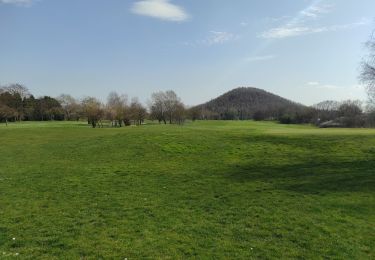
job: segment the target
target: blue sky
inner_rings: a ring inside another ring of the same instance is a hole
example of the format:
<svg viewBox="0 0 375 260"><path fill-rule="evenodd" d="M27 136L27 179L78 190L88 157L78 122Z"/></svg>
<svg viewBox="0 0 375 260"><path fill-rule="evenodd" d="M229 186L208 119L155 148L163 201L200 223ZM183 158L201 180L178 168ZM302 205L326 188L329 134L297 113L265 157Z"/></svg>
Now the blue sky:
<svg viewBox="0 0 375 260"><path fill-rule="evenodd" d="M320 0L315 1L299 0L201 0L53 0L0 0L0 84L18 82L26 85L36 96L43 95L57 96L62 93L68 93L78 97L89 95L105 100L108 93L114 90L146 101L153 91L172 89L189 105L199 104L238 86L251 86L262 88L298 102L310 105L326 99L365 99L365 94L357 79L360 61L365 54L364 44L375 28L375 0Z"/></svg>

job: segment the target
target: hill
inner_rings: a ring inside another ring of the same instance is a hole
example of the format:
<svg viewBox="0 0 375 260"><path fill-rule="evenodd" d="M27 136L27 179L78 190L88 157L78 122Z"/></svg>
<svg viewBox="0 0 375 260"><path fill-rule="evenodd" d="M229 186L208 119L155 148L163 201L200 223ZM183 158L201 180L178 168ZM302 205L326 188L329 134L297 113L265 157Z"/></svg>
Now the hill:
<svg viewBox="0 0 375 260"><path fill-rule="evenodd" d="M196 111L200 111L201 117L209 119L223 119L225 120L238 119L242 120L256 118L262 119L267 118L277 118L285 114L293 114L305 108L304 106L274 94L261 89L250 87L239 87L228 92L206 103L197 106L193 108Z"/></svg>

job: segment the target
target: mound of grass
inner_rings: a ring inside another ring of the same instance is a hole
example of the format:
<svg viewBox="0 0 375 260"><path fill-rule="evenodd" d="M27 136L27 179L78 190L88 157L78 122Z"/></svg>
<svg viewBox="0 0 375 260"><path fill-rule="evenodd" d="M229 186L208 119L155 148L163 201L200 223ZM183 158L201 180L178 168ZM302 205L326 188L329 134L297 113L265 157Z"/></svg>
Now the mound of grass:
<svg viewBox="0 0 375 260"><path fill-rule="evenodd" d="M207 121L191 123L184 126L162 125L148 125L140 127L92 129L83 123L18 123L0 127L0 256L10 257L58 259L97 258L133 259L142 258L244 258L321 258L370 259L375 257L375 131L364 129L318 129L307 126L287 126L264 122L238 122Z"/></svg>

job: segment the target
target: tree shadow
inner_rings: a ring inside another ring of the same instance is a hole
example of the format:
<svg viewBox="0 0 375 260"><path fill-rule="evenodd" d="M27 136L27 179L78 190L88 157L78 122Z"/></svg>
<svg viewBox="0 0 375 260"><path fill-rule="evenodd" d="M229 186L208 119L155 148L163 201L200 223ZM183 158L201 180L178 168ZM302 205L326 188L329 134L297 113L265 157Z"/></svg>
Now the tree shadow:
<svg viewBox="0 0 375 260"><path fill-rule="evenodd" d="M356 192L375 193L375 159L372 155L357 157L352 155L350 150L347 151L345 156L342 156L341 151L329 152L330 147L325 148L324 145L329 145L334 138L330 137L322 140L319 138L313 139L309 139L305 137L296 138L282 137L279 136L275 137L266 136L253 138L245 141L256 142L257 146L264 144L264 151L270 147L281 144L286 146L285 151L281 150L273 154L268 154L269 157L275 156L278 159L282 158L284 160L275 160L265 157L251 162L249 161L238 164L234 164L229 166L223 175L231 181L240 182L258 181L272 184L273 188L307 194L316 194L330 192ZM343 144L343 149L350 149ZM361 143L356 147L361 150ZM338 136L335 140L341 140ZM366 140L358 140L362 142L366 142ZM305 153L301 155L300 150ZM292 151L296 148L296 152Z"/></svg>
<svg viewBox="0 0 375 260"><path fill-rule="evenodd" d="M273 184L274 188L309 194L328 192L362 192L375 193L375 161L352 161L350 162L332 162L316 164L311 162L280 166L268 166L246 165L234 166L224 175L232 181L240 182L259 181Z"/></svg>

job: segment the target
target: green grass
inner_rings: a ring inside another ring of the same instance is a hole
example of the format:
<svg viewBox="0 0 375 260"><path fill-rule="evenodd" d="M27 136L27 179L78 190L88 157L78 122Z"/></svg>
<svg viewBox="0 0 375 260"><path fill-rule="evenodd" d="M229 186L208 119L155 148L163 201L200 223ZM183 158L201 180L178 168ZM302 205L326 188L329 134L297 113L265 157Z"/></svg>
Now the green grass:
<svg viewBox="0 0 375 260"><path fill-rule="evenodd" d="M375 259L375 130L363 129L319 129L309 126L288 126L265 122L238 122L208 121L191 123L181 126L151 124L140 127L92 129L83 123L68 122L56 123L14 123L7 126L0 124L0 258L14 258L18 252L18 258L41 259L141 259L220 258L224 259L279 258L317 259L322 258L345 259Z"/></svg>

